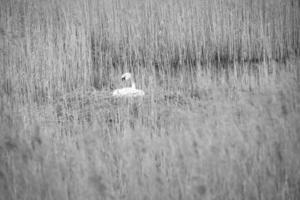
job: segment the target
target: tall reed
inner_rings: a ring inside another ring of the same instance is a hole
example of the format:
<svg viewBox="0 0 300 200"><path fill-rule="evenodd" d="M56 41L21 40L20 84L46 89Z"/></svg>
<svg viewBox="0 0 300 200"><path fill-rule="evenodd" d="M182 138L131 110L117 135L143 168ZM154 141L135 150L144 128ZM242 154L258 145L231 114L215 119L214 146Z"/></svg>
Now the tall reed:
<svg viewBox="0 0 300 200"><path fill-rule="evenodd" d="M34 1L2 0L0 9L1 69L1 86L3 91L10 94L15 100L43 102L79 87L93 86L100 89L114 87L115 75L126 70L134 71L138 78L144 74L152 75L164 83L178 72L187 73L194 72L195 69L204 68L211 62L215 66L222 63L268 62L272 60L282 61L299 55L300 49L300 22L299 1L293 0L277 0L271 1L262 0L242 1L234 0L226 1L222 0L202 1L192 0L180 1L176 0L152 1L148 0L138 1L120 0L100 1L96 0L84 1L79 0L71 1ZM145 80L138 80L145 84Z"/></svg>

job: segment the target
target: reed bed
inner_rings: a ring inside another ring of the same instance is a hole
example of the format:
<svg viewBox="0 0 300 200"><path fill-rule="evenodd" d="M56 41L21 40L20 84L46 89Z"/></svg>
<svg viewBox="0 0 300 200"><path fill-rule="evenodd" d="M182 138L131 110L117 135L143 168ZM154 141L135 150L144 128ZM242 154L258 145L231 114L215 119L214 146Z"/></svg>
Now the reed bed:
<svg viewBox="0 0 300 200"><path fill-rule="evenodd" d="M2 99L0 135L0 199L297 199L299 195L300 166L299 152L300 88L293 75L289 74L281 75L283 82L276 81L271 88L256 89L251 92L225 87L210 88L201 91L198 100L178 93L132 100L106 99L99 96L95 98L70 97L61 102L39 106L32 104L17 107L10 102Z"/></svg>
<svg viewBox="0 0 300 200"><path fill-rule="evenodd" d="M87 0L43 0L0 0L0 200L29 199L201 199L284 199L297 200L300 195L300 67L299 57L300 47L300 2L295 0L184 0ZM111 98L111 90L121 86L119 76L126 71L133 72L138 86L146 92L145 98L119 99Z"/></svg>
<svg viewBox="0 0 300 200"><path fill-rule="evenodd" d="M189 0L185 1L168 0L160 1L122 1L118 0L106 1L58 1L11 1L1 1L1 38L1 85L6 93L12 93L16 100L40 102L55 98L63 93L72 91L77 88L93 86L99 89L114 88L117 74L129 70L135 73L143 87L147 87L148 77L152 76L155 84L162 83L164 87L169 87L167 79L179 73L194 73L195 69L206 69L211 62L209 69L215 78L220 68L228 67L227 63L266 62L276 60L282 62L299 55L300 38L299 27L300 22L299 1L293 0L257 1L239 1L235 0L225 1L220 0L206 1Z"/></svg>

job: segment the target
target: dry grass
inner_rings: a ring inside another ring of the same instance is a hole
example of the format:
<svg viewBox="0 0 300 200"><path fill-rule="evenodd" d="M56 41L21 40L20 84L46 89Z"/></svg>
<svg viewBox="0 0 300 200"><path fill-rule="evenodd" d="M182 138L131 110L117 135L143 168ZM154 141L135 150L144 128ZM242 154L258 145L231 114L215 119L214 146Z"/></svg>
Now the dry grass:
<svg viewBox="0 0 300 200"><path fill-rule="evenodd" d="M195 69L201 67L205 69L211 63L216 63L211 68L212 77L216 77L220 69L229 63L260 62L268 62L272 60L284 62L288 59L299 56L300 38L300 22L299 1L293 0L275 0L271 2L258 0L246 1L233 0L229 1L215 0L209 0L198 1L194 0L178 1L174 0L154 1L147 0L139 1L114 0L110 1L84 1L80 0L70 1L34 1L2 0L1 4L0 33L1 47L1 86L8 93L15 97L14 101L25 101L44 102L81 87L86 88L91 85L99 89L115 88L116 78L120 72L129 70L133 71L144 88L151 87L149 77L153 77L151 81L166 88L172 87L168 79L177 74L193 74ZM189 86L193 81L193 77L189 76L185 81ZM221 67L220 63L226 64Z"/></svg>
<svg viewBox="0 0 300 200"><path fill-rule="evenodd" d="M0 0L0 194L0 199L173 199L298 199L300 195L300 70L299 66L300 28L299 0L252 1L192 0L180 1L174 0L114 1L59 1L11 1ZM111 99L110 90L119 86L118 75L127 70L134 72L138 86L147 91L144 99Z"/></svg>
<svg viewBox="0 0 300 200"><path fill-rule="evenodd" d="M11 102L2 101L1 128L0 186L2 199L297 199L299 195L300 180L299 137L300 104L299 85L291 74L280 75L284 81L271 87L250 92L221 86L200 91L199 99L193 99L179 94L166 96L158 95L154 97L148 96L142 100L115 100L102 98L96 95L82 107L73 102L73 107L64 106L58 115L57 106L49 105L36 107L32 105L12 107Z"/></svg>

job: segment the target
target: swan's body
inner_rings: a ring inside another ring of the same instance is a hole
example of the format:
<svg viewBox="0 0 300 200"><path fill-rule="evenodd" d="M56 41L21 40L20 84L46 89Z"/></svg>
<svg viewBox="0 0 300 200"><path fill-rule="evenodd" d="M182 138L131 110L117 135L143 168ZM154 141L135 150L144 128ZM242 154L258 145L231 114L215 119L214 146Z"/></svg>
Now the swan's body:
<svg viewBox="0 0 300 200"><path fill-rule="evenodd" d="M142 90L136 89L135 83L134 82L132 78L130 73L126 73L122 75L121 79L124 80L131 80L131 87L127 87L119 89L114 90L112 94L115 97L135 97L144 96L145 94L146 93Z"/></svg>
<svg viewBox="0 0 300 200"><path fill-rule="evenodd" d="M143 96L145 95L144 91L137 89L136 89L129 87L125 87L127 88L123 88L114 90L112 95L116 97L134 97Z"/></svg>

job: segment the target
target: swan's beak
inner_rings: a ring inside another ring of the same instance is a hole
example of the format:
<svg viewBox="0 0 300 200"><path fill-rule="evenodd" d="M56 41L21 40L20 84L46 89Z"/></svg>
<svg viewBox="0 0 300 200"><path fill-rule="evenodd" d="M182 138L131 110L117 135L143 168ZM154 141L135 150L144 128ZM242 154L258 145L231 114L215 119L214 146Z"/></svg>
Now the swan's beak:
<svg viewBox="0 0 300 200"><path fill-rule="evenodd" d="M125 77L122 77L121 80L124 81L125 81Z"/></svg>

